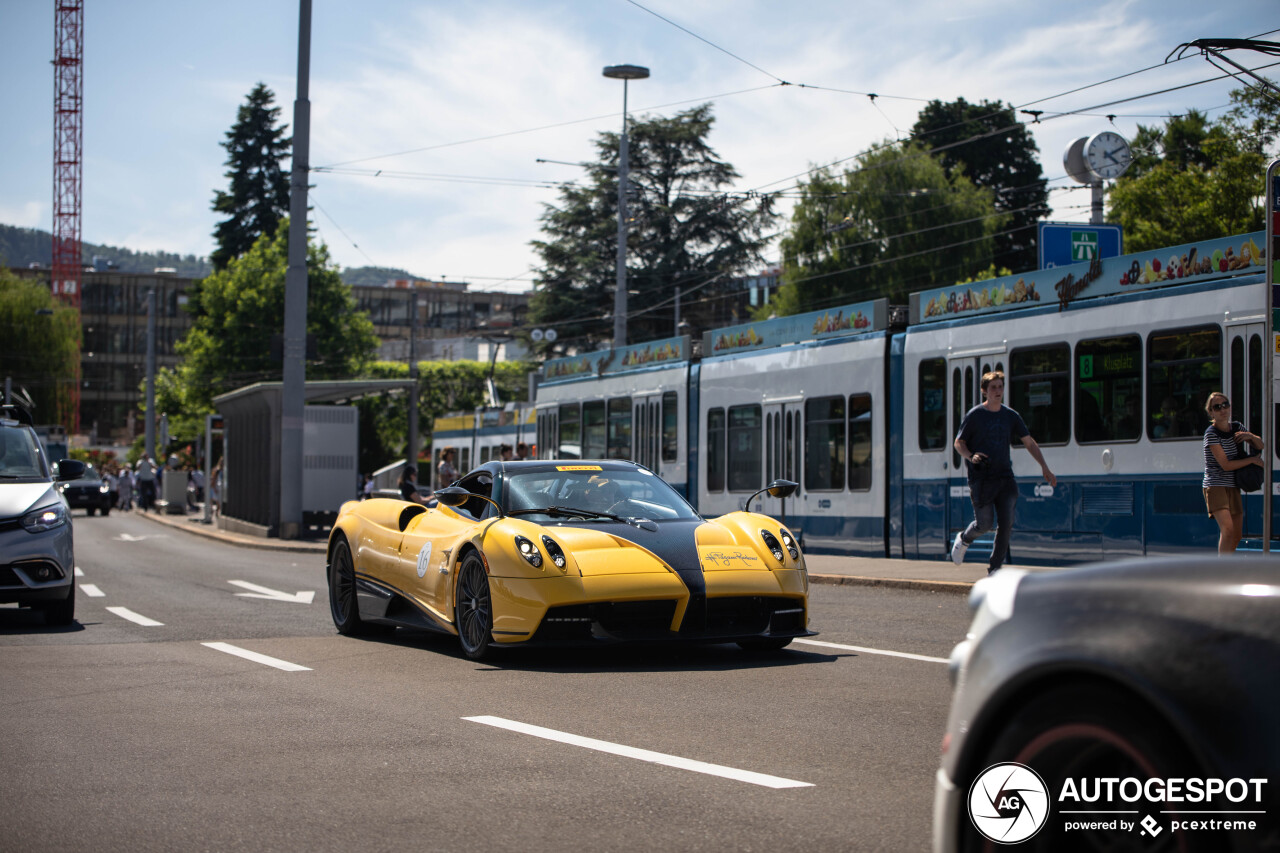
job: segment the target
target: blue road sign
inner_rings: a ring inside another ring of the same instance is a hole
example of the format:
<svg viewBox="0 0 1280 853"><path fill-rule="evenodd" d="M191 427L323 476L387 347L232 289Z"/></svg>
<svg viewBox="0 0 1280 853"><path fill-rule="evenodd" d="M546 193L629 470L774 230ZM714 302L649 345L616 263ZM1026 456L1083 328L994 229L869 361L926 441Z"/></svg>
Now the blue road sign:
<svg viewBox="0 0 1280 853"><path fill-rule="evenodd" d="M1039 222L1038 227L1038 245L1039 267L1044 269L1120 256L1122 244L1122 226L1107 224L1066 223Z"/></svg>

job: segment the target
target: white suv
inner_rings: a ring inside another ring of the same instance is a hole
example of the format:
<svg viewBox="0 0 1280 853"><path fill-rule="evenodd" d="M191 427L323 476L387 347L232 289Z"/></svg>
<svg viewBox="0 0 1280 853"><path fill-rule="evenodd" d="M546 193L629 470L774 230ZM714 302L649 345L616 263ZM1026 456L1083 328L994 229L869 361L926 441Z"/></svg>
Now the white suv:
<svg viewBox="0 0 1280 853"><path fill-rule="evenodd" d="M69 510L54 482L74 480L84 475L85 464L68 459L51 466L46 458L37 435L30 426L11 417L11 411L6 408L0 416L0 603L14 603L43 610L47 624L65 626L74 622L75 594L73 539Z"/></svg>

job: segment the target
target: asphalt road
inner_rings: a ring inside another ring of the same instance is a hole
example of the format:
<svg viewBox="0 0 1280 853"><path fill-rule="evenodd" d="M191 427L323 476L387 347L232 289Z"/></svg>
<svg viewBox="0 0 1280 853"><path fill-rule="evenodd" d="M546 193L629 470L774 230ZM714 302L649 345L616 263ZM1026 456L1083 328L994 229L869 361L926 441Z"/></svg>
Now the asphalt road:
<svg viewBox="0 0 1280 853"><path fill-rule="evenodd" d="M945 659L969 621L963 596L851 586L813 586L812 619L821 636L773 654L748 654L732 646L509 652L491 665L463 659L452 638L402 631L383 641L337 636L329 618L322 557L225 546L118 513L74 520L79 577L76 626L46 629L39 614L0 605L0 701L6 732L0 740L0 799L5 805L0 850L29 851L370 851L420 849L447 851L774 851L915 851L928 849L933 781L949 699ZM270 657L266 662L232 654L237 649Z"/></svg>

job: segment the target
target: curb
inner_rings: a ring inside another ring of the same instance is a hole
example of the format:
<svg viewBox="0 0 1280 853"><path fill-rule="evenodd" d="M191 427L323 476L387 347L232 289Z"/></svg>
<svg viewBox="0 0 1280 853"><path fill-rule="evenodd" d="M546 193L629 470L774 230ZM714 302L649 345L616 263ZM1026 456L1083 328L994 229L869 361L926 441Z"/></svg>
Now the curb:
<svg viewBox="0 0 1280 853"><path fill-rule="evenodd" d="M881 578L846 575L811 574L809 576L810 583L829 585L847 585L883 587L968 595L973 585L971 581L946 581L911 579Z"/></svg>
<svg viewBox="0 0 1280 853"><path fill-rule="evenodd" d="M277 539L248 537L227 533L215 527L208 527L193 517L187 516L179 517L188 524L179 523L176 516L173 521L150 513L140 512L139 516L166 527L204 538L239 547L272 550L286 552L324 554L327 549L324 542L288 544Z"/></svg>

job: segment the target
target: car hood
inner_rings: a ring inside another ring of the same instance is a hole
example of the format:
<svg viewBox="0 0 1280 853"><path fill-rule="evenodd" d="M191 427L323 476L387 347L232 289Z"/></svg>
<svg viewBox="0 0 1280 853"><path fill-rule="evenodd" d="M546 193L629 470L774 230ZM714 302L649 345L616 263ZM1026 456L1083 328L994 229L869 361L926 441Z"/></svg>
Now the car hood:
<svg viewBox="0 0 1280 853"><path fill-rule="evenodd" d="M0 518L11 518L23 515L30 510L56 500L51 484L47 482L0 484Z"/></svg>

